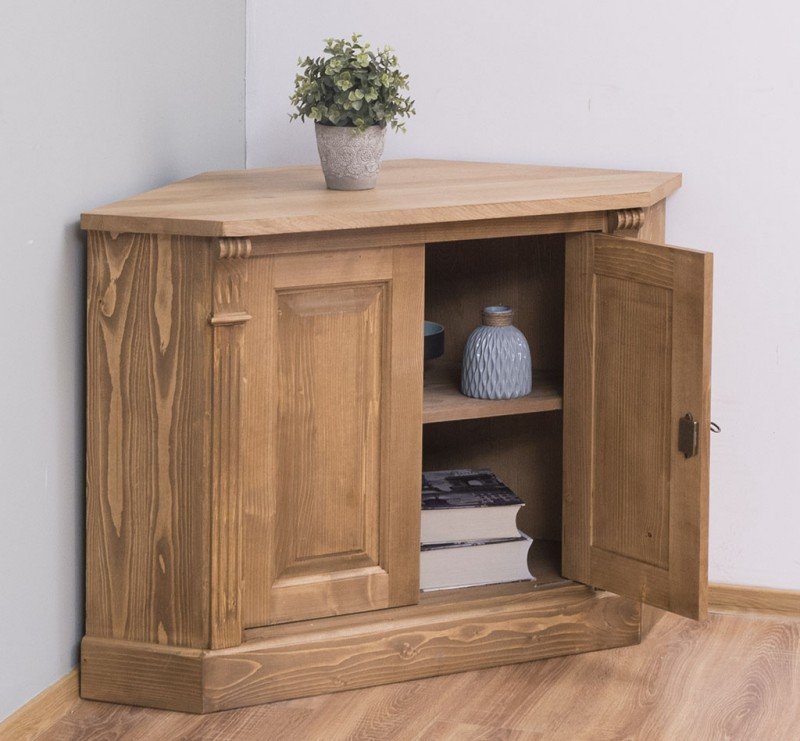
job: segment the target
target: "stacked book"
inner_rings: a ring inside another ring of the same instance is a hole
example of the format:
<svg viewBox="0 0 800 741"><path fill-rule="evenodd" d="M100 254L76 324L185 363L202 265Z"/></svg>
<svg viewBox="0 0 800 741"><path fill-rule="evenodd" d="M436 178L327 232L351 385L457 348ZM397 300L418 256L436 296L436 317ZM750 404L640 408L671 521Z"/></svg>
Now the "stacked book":
<svg viewBox="0 0 800 741"><path fill-rule="evenodd" d="M489 469L461 469L423 473L422 502L420 584L422 591L533 579L527 565L527 556L532 540L517 529L516 522L518 512L524 503Z"/></svg>

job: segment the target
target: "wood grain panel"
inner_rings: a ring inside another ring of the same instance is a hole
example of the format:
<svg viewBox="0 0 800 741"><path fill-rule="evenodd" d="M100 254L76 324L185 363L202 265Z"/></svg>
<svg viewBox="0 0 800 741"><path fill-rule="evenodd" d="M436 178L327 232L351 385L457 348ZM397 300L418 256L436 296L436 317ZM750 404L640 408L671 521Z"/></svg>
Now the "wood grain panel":
<svg viewBox="0 0 800 741"><path fill-rule="evenodd" d="M618 239L608 238L604 243L595 245L594 258L594 268L596 274L643 284L658 286L671 290L674 282L673 263L668 254L666 256L658 246Z"/></svg>
<svg viewBox="0 0 800 741"><path fill-rule="evenodd" d="M272 536L275 518L275 503L266 486L271 477L274 412L274 384L277 372L277 359L275 350L276 316L273 291L266 289L274 284L274 259L248 259L248 277L250 285L264 287L259 290L251 291L248 297L248 311L253 318L244 326L243 365L246 369L242 386L244 403L241 421L242 493L242 539L241 546L242 568L242 609L243 627L266 624L269 611L270 588L274 578L273 562L266 556L270 548L264 546Z"/></svg>
<svg viewBox="0 0 800 741"><path fill-rule="evenodd" d="M277 340L279 387L278 426L286 431L279 439L279 460L297 460L297 465L287 467L277 483L277 520L276 579L378 565L380 466L380 409L383 348L386 331L386 284L304 289L278 295L278 329Z"/></svg>
<svg viewBox="0 0 800 741"><path fill-rule="evenodd" d="M419 483L421 434L421 397L422 247L262 258L259 279L268 281L259 308L268 319L247 324L248 362L262 365L257 377L269 390L252 399L247 416L264 415L269 421L264 427L246 421L248 462L244 548L246 625L258 625L391 606L415 601L418 594Z"/></svg>
<svg viewBox="0 0 800 741"><path fill-rule="evenodd" d="M476 221L648 207L680 188L680 174L429 160L384 161L378 189L351 194L326 190L319 166L240 170L206 173L82 214L82 228L119 232L176 233L211 237L274 235Z"/></svg>
<svg viewBox="0 0 800 741"><path fill-rule="evenodd" d="M640 611L637 603L610 594L598 593L581 585L565 584L537 590L524 582L456 590L443 600L439 594L425 595L421 604L380 611L275 626L246 632L249 638L239 648L205 651L85 637L82 652L82 695L88 699L115 701L193 712L207 712L417 678L631 644L639 641Z"/></svg>
<svg viewBox="0 0 800 741"><path fill-rule="evenodd" d="M594 234L567 237L566 351L564 389L564 576L695 618L705 616L707 583L707 534L711 255ZM689 411L697 418L701 435L699 455L687 459L677 451L678 420Z"/></svg>
<svg viewBox="0 0 800 741"><path fill-rule="evenodd" d="M455 380L441 380L432 373L426 380L424 392L423 422L427 424L432 423L542 412L562 409L561 372L533 371L533 391L527 396L514 399L495 400L475 399L463 395Z"/></svg>
<svg viewBox="0 0 800 741"><path fill-rule="evenodd" d="M342 252L327 252L318 255L288 254L274 260L274 285L276 289L326 285L349 284L361 282L388 281L392 276L395 250L362 249ZM320 275L325 275L327 283L320 283Z"/></svg>
<svg viewBox="0 0 800 741"><path fill-rule="evenodd" d="M259 255L346 250L378 247L390 247L421 243L429 244L482 239L493 239L592 231L602 231L607 224L606 212L598 211L474 220L458 222L421 224L380 228L348 229L332 231L252 237L253 253Z"/></svg>
<svg viewBox="0 0 800 741"><path fill-rule="evenodd" d="M211 297L211 262L207 243L190 238L122 235L115 239L106 233L91 232L88 243L87 376L87 635L186 646L207 646L209 638L209 468L211 372L211 329L208 323L209 306L199 297Z"/></svg>
<svg viewBox="0 0 800 741"><path fill-rule="evenodd" d="M203 650L162 646L108 639L85 637L81 645L81 664L80 673L82 698L198 713L204 711L202 692Z"/></svg>
<svg viewBox="0 0 800 741"><path fill-rule="evenodd" d="M595 404L594 437L601 449L595 459L593 498L593 545L665 569L668 564L670 490L668 476L671 444L671 363L672 315L671 292L646 283L609 278L601 274L595 280L595 323L603 329L595 338L595 383L598 390Z"/></svg>
<svg viewBox="0 0 800 741"><path fill-rule="evenodd" d="M281 467L274 485L276 498L273 599L273 615L287 619L297 614L325 614L332 610L366 609L386 604L388 575L380 565L379 540L381 528L381 400L388 391L384 352L387 341L387 283L290 288L277 291L277 440L277 459L293 464ZM325 602L311 598L308 592L324 590ZM301 268L297 280L301 285L309 278ZM348 581L346 585L329 583L335 579ZM349 598L343 605L336 594Z"/></svg>
<svg viewBox="0 0 800 741"><path fill-rule="evenodd" d="M643 241L660 244L664 244L666 238L665 234L666 230L666 199L663 199L644 209L644 222L636 234L636 238Z"/></svg>
<svg viewBox="0 0 800 741"><path fill-rule="evenodd" d="M381 472L383 486L389 495L382 502L382 515L391 531L381 537L390 576L389 589L389 606L417 603L419 596L419 559L421 500L423 377L423 338L419 329L424 321L425 246L419 245L393 250L393 258L390 371L391 393L388 409L388 435L383 441L382 457L386 463Z"/></svg>
<svg viewBox="0 0 800 741"><path fill-rule="evenodd" d="M210 319L213 330L213 372L212 385L211 510L210 649L239 645L242 633L241 602L242 574L241 541L242 470L241 437L244 377L246 372L243 362L244 324L252 317L246 312L248 263L244 258L248 251L229 245L219 253L225 256L215 261L213 279L213 314Z"/></svg>
<svg viewBox="0 0 800 741"><path fill-rule="evenodd" d="M701 619L707 615L708 593L709 468L710 464L712 300L713 257L710 253L674 250L676 278L673 295L673 362L672 435L673 453L670 474L675 505L670 508L670 580L671 604L678 613ZM698 454L688 460L676 452L679 418L691 411L698 423Z"/></svg>
<svg viewBox="0 0 800 741"><path fill-rule="evenodd" d="M291 626L240 647L207 655L204 665L204 690L207 710L217 710L441 674L634 643L639 640L639 609L636 603L612 595L597 594L580 586L567 586L547 590L477 596L453 603L412 606L375 614L317 621L311 631L302 626Z"/></svg>

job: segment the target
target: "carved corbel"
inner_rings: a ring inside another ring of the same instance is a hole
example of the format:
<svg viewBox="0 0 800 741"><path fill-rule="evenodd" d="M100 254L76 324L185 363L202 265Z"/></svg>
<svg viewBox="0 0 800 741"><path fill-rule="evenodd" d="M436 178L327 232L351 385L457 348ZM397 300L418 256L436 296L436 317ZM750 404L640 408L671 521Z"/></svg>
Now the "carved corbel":
<svg viewBox="0 0 800 741"><path fill-rule="evenodd" d="M250 238L235 238L227 237L218 239L218 254L220 259L229 259L246 258L250 256L252 251L252 244Z"/></svg>
<svg viewBox="0 0 800 741"><path fill-rule="evenodd" d="M645 210L642 208L632 208L630 209L622 209L608 212L608 230L610 234L623 231L638 231L644 225L645 217Z"/></svg>
<svg viewBox="0 0 800 741"><path fill-rule="evenodd" d="M247 281L247 265L239 261L250 256L252 249L251 239L247 238L218 238L217 243L219 261L216 265L214 272L213 305L213 312L208 321L213 326L235 325L244 323L252 318L243 306L245 289Z"/></svg>

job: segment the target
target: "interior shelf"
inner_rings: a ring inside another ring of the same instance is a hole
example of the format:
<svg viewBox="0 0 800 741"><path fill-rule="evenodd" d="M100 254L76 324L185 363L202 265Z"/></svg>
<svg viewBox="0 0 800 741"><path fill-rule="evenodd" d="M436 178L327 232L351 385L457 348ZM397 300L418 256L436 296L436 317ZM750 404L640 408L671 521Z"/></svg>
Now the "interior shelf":
<svg viewBox="0 0 800 741"><path fill-rule="evenodd" d="M534 371L532 393L525 397L506 400L484 400L467 397L461 394L456 383L449 379L427 379L424 388L423 423L431 423L494 417L551 411L562 409L562 389L560 376L556 373L543 371Z"/></svg>

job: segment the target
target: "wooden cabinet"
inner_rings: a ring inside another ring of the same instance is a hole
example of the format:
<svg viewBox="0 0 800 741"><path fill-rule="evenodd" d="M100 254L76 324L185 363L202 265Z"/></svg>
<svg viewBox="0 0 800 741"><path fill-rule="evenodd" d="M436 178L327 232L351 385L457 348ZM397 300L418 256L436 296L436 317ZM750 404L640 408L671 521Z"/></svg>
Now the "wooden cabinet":
<svg viewBox="0 0 800 741"><path fill-rule="evenodd" d="M679 175L428 161L386 162L377 190L353 193L326 192L318 167L209 173L84 214L88 238L87 389L87 618L82 650L83 697L199 712L637 643L642 602L700 619L706 610L711 255L663 246L665 198L681 184ZM526 501L518 525L536 540L528 559L537 581L426 593L419 592L420 473L425 469L482 466L494 468ZM534 354L534 393L506 402L468 399L457 392L462 346L485 304L512 304ZM423 369L421 326L424 317L446 325L446 355Z"/></svg>

